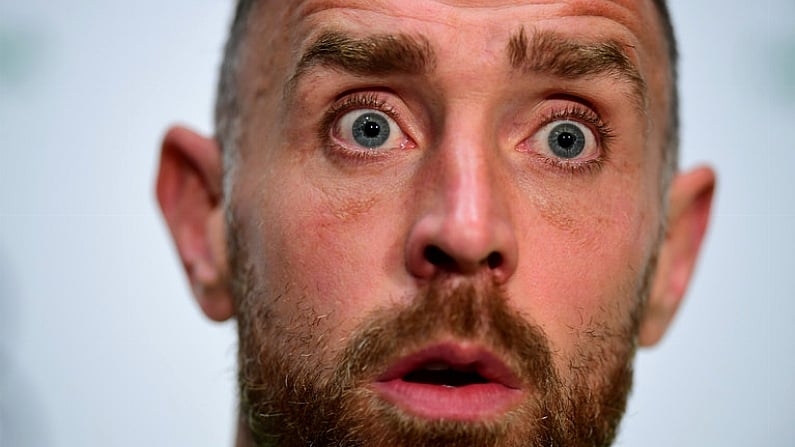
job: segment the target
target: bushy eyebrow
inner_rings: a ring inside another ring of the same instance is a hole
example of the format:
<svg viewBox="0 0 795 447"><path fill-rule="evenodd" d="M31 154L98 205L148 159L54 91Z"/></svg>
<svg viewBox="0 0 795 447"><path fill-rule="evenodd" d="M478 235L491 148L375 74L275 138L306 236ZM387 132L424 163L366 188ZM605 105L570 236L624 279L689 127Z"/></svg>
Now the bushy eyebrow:
<svg viewBox="0 0 795 447"><path fill-rule="evenodd" d="M645 109L647 88L645 81L625 50L627 46L615 40L595 41L582 41L573 39L551 31L535 31L529 39L523 27L510 38L507 50L510 63L513 69L528 73L547 74L563 79L573 80L601 76L609 76L629 84L641 107Z"/></svg>
<svg viewBox="0 0 795 447"><path fill-rule="evenodd" d="M546 74L563 79L574 80L592 77L609 76L629 84L640 108L646 109L646 83L625 51L626 46L615 40L593 41L582 41L573 39L552 31L535 31L530 38L522 28L509 39L507 51L510 64L513 69L528 73ZM328 30L319 34L303 52L294 72L285 87L285 95L289 95L300 79L314 67L321 66L363 76L383 76L395 74L419 75L434 71L436 64L436 56L429 42L423 37L415 37L402 34L379 34L361 37L354 37L347 33L335 30Z"/></svg>
<svg viewBox="0 0 795 447"><path fill-rule="evenodd" d="M322 33L310 43L298 62L295 72L288 83L288 89L292 88L303 75L314 67L319 66L342 70L356 75L369 76L381 76L395 74L410 74L415 75L433 71L435 64L435 55L428 41L421 37L414 37L403 34L380 34L358 38L342 32L330 30Z"/></svg>

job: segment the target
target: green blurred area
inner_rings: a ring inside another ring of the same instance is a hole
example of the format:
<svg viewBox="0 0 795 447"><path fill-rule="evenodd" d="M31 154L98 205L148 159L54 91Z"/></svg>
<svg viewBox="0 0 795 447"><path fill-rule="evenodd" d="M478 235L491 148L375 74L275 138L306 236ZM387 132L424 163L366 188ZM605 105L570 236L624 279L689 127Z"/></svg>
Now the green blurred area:
<svg viewBox="0 0 795 447"><path fill-rule="evenodd" d="M770 59L770 71L773 90L772 100L777 103L781 103L790 105L795 104L795 34L788 40L783 40L771 43L769 51Z"/></svg>
<svg viewBox="0 0 795 447"><path fill-rule="evenodd" d="M40 68L43 57L44 43L44 36L33 27L20 24L6 24L0 23L0 85L10 88L20 87L31 79L36 72Z"/></svg>

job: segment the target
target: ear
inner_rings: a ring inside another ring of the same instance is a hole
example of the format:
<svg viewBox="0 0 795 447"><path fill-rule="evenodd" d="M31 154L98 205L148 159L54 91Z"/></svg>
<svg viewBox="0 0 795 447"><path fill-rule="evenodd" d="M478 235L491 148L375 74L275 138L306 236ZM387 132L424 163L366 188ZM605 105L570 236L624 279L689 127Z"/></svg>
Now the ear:
<svg viewBox="0 0 795 447"><path fill-rule="evenodd" d="M677 174L672 183L670 191L666 233L661 248L649 298L640 327L639 342L641 346L652 346L661 339L672 320L682 300L693 272L700 248L707 228L715 185L715 174L710 168L701 167L688 172Z"/></svg>
<svg viewBox="0 0 795 447"><path fill-rule="evenodd" d="M219 145L213 140L181 127L170 128L163 139L156 189L157 198L191 285L193 293L203 312L211 319L218 321L229 319L234 314L232 296L229 288L222 199L222 159Z"/></svg>

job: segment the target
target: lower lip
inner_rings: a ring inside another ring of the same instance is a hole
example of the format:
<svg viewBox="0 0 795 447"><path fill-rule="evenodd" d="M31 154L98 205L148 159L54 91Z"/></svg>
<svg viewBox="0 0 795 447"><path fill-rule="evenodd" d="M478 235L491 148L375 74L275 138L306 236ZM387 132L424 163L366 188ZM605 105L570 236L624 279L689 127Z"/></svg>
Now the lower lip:
<svg viewBox="0 0 795 447"><path fill-rule="evenodd" d="M481 421L497 418L517 405L521 399L522 393L519 389L510 388L498 383L476 384L458 387L447 387L435 385L407 382L400 379L374 383L375 389L382 397L391 402L406 412L422 418L467 421Z"/></svg>

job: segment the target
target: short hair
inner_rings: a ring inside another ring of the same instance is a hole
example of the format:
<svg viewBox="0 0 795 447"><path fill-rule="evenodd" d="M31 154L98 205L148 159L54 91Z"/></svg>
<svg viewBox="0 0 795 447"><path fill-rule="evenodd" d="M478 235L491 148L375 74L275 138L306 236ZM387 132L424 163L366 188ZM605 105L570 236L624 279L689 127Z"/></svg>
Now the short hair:
<svg viewBox="0 0 795 447"><path fill-rule="evenodd" d="M222 60L216 96L214 120L215 124L215 135L223 154L224 176L224 195L228 194L229 172L233 164L233 158L239 145L240 129L240 106L241 100L239 92L237 79L240 66L240 51L245 38L253 6L258 0L238 0Z"/></svg>
<svg viewBox="0 0 795 447"><path fill-rule="evenodd" d="M666 194L674 173L678 170L680 139L680 107L678 81L678 72L679 56L677 40L672 21L666 0L652 0L658 13L667 48L670 81L668 125L665 136L662 179L663 193Z"/></svg>
<svg viewBox="0 0 795 447"><path fill-rule="evenodd" d="M237 80L240 50L244 40L253 7L259 0L238 0L228 39L225 48L220 73L215 110L215 120L216 136L224 153L225 172L230 169L232 162L231 157L236 153L240 131L240 105L241 101L237 87ZM667 5L666 0L653 0L659 16L664 38L667 44L670 82L669 111L669 123L664 135L665 141L663 149L662 191L665 196L678 164L679 140L679 125L678 62L679 58L675 33Z"/></svg>

